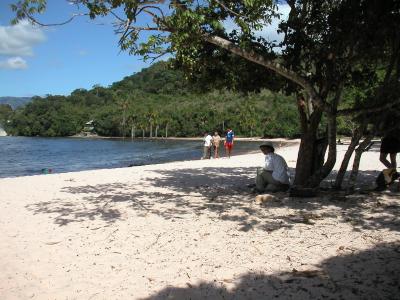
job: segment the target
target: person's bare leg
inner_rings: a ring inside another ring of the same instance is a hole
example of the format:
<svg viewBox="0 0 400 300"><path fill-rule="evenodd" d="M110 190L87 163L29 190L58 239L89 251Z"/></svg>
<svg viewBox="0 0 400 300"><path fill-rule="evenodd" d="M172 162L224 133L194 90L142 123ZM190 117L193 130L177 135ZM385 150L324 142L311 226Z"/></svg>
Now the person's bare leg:
<svg viewBox="0 0 400 300"><path fill-rule="evenodd" d="M390 162L387 159L387 157L388 153L380 153L380 160L387 168L391 168L392 167Z"/></svg>
<svg viewBox="0 0 400 300"><path fill-rule="evenodd" d="M396 159L397 153L391 153L390 155L391 167L396 169L397 168L397 164Z"/></svg>

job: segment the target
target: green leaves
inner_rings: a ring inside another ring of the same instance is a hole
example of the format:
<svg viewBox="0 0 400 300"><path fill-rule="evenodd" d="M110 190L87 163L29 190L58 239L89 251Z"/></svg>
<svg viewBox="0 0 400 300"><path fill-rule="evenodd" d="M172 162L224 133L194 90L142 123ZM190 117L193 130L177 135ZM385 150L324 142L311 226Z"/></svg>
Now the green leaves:
<svg viewBox="0 0 400 300"><path fill-rule="evenodd" d="M44 12L46 7L47 1L45 0L21 0L16 3L10 5L11 10L16 13L16 17L10 22L14 25L18 23L20 21L29 18L30 15L39 14Z"/></svg>

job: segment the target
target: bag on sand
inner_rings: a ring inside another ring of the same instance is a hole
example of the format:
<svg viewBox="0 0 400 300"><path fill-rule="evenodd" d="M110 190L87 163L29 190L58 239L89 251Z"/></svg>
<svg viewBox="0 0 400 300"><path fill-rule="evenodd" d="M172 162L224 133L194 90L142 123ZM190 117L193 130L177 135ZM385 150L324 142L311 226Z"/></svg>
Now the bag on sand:
<svg viewBox="0 0 400 300"><path fill-rule="evenodd" d="M384 190L397 179L400 177L400 175L396 170L395 168L391 168L389 169L385 169L381 172L379 174L377 178L376 179L376 184L377 186L375 190L378 191L382 191Z"/></svg>

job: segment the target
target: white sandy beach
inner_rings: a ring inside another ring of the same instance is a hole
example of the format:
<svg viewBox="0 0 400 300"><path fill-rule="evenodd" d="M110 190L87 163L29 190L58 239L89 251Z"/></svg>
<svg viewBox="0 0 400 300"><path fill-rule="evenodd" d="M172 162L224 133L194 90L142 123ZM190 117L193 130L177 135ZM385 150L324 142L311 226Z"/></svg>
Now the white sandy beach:
<svg viewBox="0 0 400 300"><path fill-rule="evenodd" d="M146 166L0 179L0 299L271 299L398 299L400 292L400 198L398 192L342 194L322 193L318 198L294 199L279 194L276 199L260 206L256 204L246 185L254 182L255 168L263 164L262 152L232 157L228 159L188 161ZM382 166L379 161L379 151L375 148L363 155L360 168L361 186L373 188L374 180ZM287 159L290 168L295 166L298 146L294 145L276 150ZM338 149L340 162L346 147L341 145Z"/></svg>

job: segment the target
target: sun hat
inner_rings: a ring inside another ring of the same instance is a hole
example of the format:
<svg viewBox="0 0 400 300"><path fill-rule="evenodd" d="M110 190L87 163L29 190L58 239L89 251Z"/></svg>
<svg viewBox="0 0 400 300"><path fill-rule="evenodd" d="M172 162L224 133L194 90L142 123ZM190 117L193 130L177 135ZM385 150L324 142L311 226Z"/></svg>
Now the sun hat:
<svg viewBox="0 0 400 300"><path fill-rule="evenodd" d="M268 142L267 142L265 143L264 143L259 146L261 150L261 148L269 148L274 151L275 149L272 143Z"/></svg>

